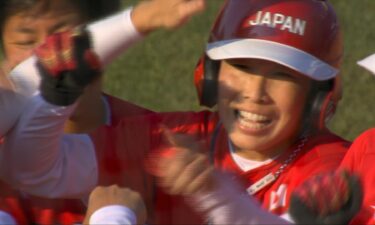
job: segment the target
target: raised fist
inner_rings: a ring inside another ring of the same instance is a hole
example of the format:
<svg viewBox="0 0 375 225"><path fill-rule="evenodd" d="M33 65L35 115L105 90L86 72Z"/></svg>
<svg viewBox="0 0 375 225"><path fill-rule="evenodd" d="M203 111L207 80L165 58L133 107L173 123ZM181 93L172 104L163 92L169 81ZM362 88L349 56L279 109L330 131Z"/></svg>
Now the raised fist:
<svg viewBox="0 0 375 225"><path fill-rule="evenodd" d="M210 165L209 160L204 151L205 143L196 139L190 135L173 133L172 131L167 128L163 128L164 136L166 137L167 147L155 152L149 156L149 160L147 162L146 169L152 174L156 176L158 184L168 193L174 195L183 195L188 196L202 191L207 192L213 190L216 183L216 177L214 167Z"/></svg>
<svg viewBox="0 0 375 225"><path fill-rule="evenodd" d="M159 28L166 28L168 29L177 28L185 24L191 17L205 9L206 0L152 0L148 1L143 1L135 7L132 13L132 19L134 24L138 31L144 34Z"/></svg>
<svg viewBox="0 0 375 225"><path fill-rule="evenodd" d="M146 208L143 201L141 196L136 192L128 188L120 187L116 185L112 185L107 187L101 186L96 187L91 193L89 199L89 203L84 224L89 224L90 218L94 212L104 207L109 206L117 205L124 206L131 210L136 215L137 219L137 224L145 224L147 215ZM120 221L123 218L116 218ZM114 218L108 218L109 220Z"/></svg>

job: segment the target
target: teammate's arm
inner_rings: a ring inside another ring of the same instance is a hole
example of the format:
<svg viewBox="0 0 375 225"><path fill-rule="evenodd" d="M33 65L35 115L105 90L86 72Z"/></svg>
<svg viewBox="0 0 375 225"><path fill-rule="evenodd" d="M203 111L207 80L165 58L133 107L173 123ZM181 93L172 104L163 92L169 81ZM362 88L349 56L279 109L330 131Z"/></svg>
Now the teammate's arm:
<svg viewBox="0 0 375 225"><path fill-rule="evenodd" d="M99 224L124 224L128 225L135 224L145 224L146 218L146 208L142 199L140 195L136 192L128 188L120 187L116 185L105 187L100 186L95 188L90 194L88 208L85 219L84 224L92 224L90 225Z"/></svg>
<svg viewBox="0 0 375 225"><path fill-rule="evenodd" d="M7 181L24 192L46 197L77 197L92 190L97 180L97 169L94 148L87 135L71 135L63 134L63 125L76 107L75 100L71 104L61 105L60 102L51 101L45 98L48 88L43 89L41 98L38 88L41 82L39 72L35 66L37 59L33 56L22 63L11 72L10 77L15 86L15 92L20 100L16 106L9 108L9 118L5 119L12 122L13 127L18 120L16 125L5 139L5 143L2 147L7 151L1 151L2 167L0 174ZM87 29L91 36L93 49L104 66L142 37L138 30L143 33L147 33L158 28L179 26L191 15L199 11L204 7L203 0L190 1L186 0L154 0L135 7L133 11L130 9L98 22L88 25ZM2 135L7 133L12 127L7 126ZM53 95L59 95L59 90L54 90ZM135 26L132 21L132 17L137 22ZM197 7L193 7L197 2L201 2ZM178 21L171 24L172 19ZM47 75L42 79L50 79ZM149 18L144 20L135 18ZM9 98L8 103L13 99ZM177 9L178 13L173 13ZM159 17L164 19L158 20Z"/></svg>

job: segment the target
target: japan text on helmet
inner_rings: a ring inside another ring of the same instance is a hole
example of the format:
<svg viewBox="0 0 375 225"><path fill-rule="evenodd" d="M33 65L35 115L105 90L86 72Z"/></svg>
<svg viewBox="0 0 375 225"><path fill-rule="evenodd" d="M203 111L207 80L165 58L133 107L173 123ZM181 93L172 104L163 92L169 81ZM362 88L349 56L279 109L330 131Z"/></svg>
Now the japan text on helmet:
<svg viewBox="0 0 375 225"><path fill-rule="evenodd" d="M337 17L331 5L325 0L227 0L212 28L205 53L197 65L195 72L195 81L201 105L211 107L216 104L218 68L221 60L237 58L249 58L267 60L280 64L311 78L316 84L330 82L329 88L321 93L314 93L314 102L309 110L309 117L315 117L312 122L315 127L322 128L335 111L336 105L341 97L341 85L339 71L343 53L341 35Z"/></svg>

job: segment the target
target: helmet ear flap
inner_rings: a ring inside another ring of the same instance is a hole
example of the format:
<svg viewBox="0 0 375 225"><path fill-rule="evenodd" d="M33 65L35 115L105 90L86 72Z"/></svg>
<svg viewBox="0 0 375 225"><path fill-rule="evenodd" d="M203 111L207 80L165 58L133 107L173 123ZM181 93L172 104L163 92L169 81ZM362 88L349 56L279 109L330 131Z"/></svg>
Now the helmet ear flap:
<svg viewBox="0 0 375 225"><path fill-rule="evenodd" d="M326 96L323 101L320 107L321 108L319 118L319 129L322 129L327 126L328 122L331 120L335 113L336 109L336 104L332 97L333 97L333 93L331 92L329 92L325 94Z"/></svg>
<svg viewBox="0 0 375 225"><path fill-rule="evenodd" d="M314 81L312 89L310 92L310 97L308 97L308 102L311 102L312 104L307 103L305 114L305 120L303 128L306 129L312 129L313 131L317 131L326 129L328 122L331 120L335 113L337 105L341 98L342 93L341 90L341 85L340 76L338 75L335 79L327 81L319 82Z"/></svg>
<svg viewBox="0 0 375 225"><path fill-rule="evenodd" d="M332 97L333 96L332 91L325 91L321 90L316 94L314 98L313 103L309 111L311 113L307 116L309 117L306 124L305 125L306 128L312 128L313 131L317 131L325 129L328 123L334 115L336 107L336 104Z"/></svg>
<svg viewBox="0 0 375 225"><path fill-rule="evenodd" d="M204 55L199 61L196 67L195 72L195 85L197 89L200 105L212 108L217 102L218 77L219 70L220 66L220 61L211 60L208 56Z"/></svg>

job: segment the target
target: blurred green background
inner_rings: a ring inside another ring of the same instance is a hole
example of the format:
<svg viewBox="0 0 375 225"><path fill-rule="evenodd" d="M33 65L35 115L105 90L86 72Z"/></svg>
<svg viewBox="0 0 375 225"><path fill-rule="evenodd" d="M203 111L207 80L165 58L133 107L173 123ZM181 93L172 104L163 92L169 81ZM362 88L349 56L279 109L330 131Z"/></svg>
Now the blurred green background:
<svg viewBox="0 0 375 225"><path fill-rule="evenodd" d="M107 71L105 86L106 92L156 111L187 110L199 110L193 82L193 71L196 63L204 49L209 29L223 0L207 0L207 10L195 17L185 26L175 31L160 31L152 34L139 43L111 65ZM330 125L331 129L346 138L351 140L363 131L371 127L375 127L375 78L368 72L356 65L356 61L375 52L375 0L331 0L340 18L345 40L345 52L344 65L342 69L343 85L343 97L336 114ZM137 0L123 0L123 7L135 4Z"/></svg>

